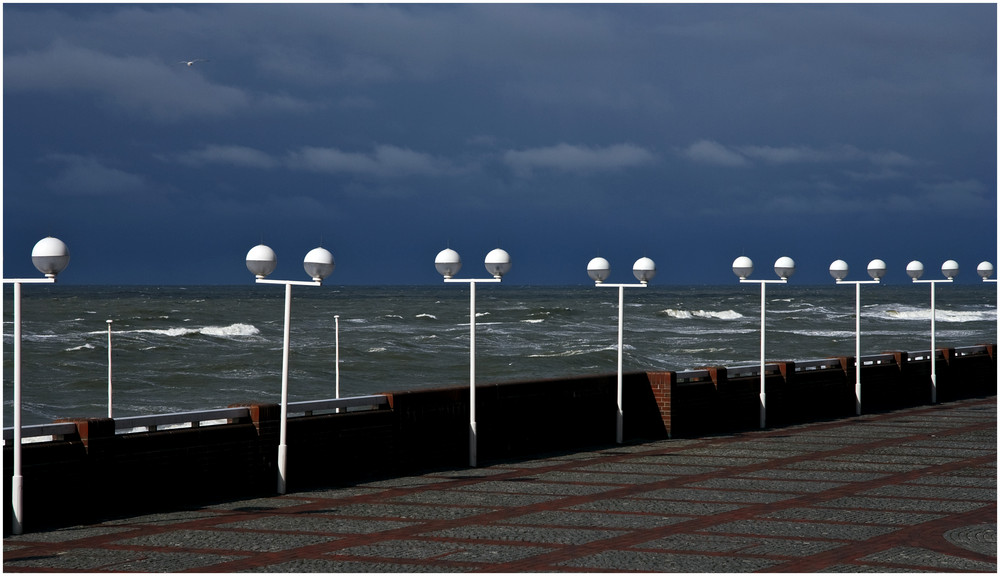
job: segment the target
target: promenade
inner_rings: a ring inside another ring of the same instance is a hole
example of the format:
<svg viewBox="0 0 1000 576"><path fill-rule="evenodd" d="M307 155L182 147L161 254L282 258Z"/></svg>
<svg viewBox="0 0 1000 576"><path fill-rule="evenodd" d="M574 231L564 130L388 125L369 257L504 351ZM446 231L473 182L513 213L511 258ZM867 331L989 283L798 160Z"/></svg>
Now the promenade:
<svg viewBox="0 0 1000 576"><path fill-rule="evenodd" d="M996 396L832 421L721 436L601 446L588 451L552 454L527 460L482 463L480 468L429 471L423 474L136 517L4 538L4 571L247 572L897 572L915 571L996 573L997 436ZM352 466L331 450L329 466ZM290 488L294 491L295 463L289 463Z"/></svg>

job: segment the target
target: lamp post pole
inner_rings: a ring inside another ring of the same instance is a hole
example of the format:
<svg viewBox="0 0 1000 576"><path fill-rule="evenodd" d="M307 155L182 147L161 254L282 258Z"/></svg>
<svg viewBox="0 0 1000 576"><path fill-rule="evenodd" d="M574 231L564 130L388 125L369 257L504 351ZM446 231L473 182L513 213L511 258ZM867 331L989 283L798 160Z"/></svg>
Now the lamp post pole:
<svg viewBox="0 0 1000 576"><path fill-rule="evenodd" d="M855 388L856 414L860 415L862 410L861 405L861 368L860 323L861 299L861 284L880 284L880 278L884 276L886 269L884 261L876 259L870 262L867 269L869 274L873 279L869 281L847 281L843 280L847 275L849 268L846 262L842 260L837 260L830 265L830 272L838 284L854 284L856 288L856 327L855 350L855 369L856 375Z"/></svg>
<svg viewBox="0 0 1000 576"><path fill-rule="evenodd" d="M56 282L56 276L68 265L70 257L68 247L59 239L48 237L37 242L32 251L32 260L35 267L44 274L46 278L12 279L3 279L3 284L13 284L14 294L14 325L13 329L14 361L14 380L13 384L14 422L12 486L12 534L18 535L23 534L23 486L22 453L22 398L21 389L22 385L21 363L22 327L21 290L22 284L50 284Z"/></svg>
<svg viewBox="0 0 1000 576"><path fill-rule="evenodd" d="M269 284L284 285L285 291L283 338L280 420L278 454L278 467L277 490L278 494L285 494L287 489L287 424L288 376L290 341L290 320L292 285L309 286L322 286L322 280L334 270L334 259L330 252L322 248L317 248L307 253L304 262L305 271L312 277L313 281L297 281L273 280L265 278L276 268L277 259L273 250L262 244L251 249L247 255L246 262L248 270L255 275L257 284Z"/></svg>
<svg viewBox="0 0 1000 576"><path fill-rule="evenodd" d="M618 333L617 384L616 442L620 444L624 441L623 411L623 334L624 288L635 287L645 288L656 273L655 263L651 259L644 257L636 261L633 267L633 273L640 283L636 284L605 284L604 281L610 273L610 264L605 258L597 257L590 261L587 268L588 274L595 282L595 286L604 287L618 288Z"/></svg>
<svg viewBox="0 0 1000 576"><path fill-rule="evenodd" d="M113 418L113 400L112 377L112 319L107 319L108 335L108 418Z"/></svg>
<svg viewBox="0 0 1000 576"><path fill-rule="evenodd" d="M470 312L469 316L470 330L470 361L469 365L470 393L469 440L469 465L474 468L477 464L477 438L476 407L476 367L475 363L476 283L499 283L512 266L509 254L504 250L497 248L488 253L485 260L486 268L494 277L486 279L457 279L452 277L460 270L462 264L459 254L448 247L435 257L435 268L443 275L445 283L468 283L470 288Z"/></svg>
<svg viewBox="0 0 1000 576"><path fill-rule="evenodd" d="M765 361L766 340L765 335L766 300L766 285L770 283L779 284L786 284L787 280L795 271L795 262L789 257L782 257L777 260L774 267L775 273L779 276L779 280L751 280L747 277L753 272L753 264L751 259L742 255L733 262L733 272L738 276L740 283L753 283L760 284L760 303L761 317L760 340L760 377L759 394L760 428L766 428L766 384Z"/></svg>
<svg viewBox="0 0 1000 576"><path fill-rule="evenodd" d="M957 261L949 260L943 263L941 271L945 278L944 280L920 280L924 270L923 263L913 260L907 266L906 272L912 279L913 283L930 283L931 311L931 349L930 353L931 361L931 404L937 403L936 358L937 354L936 343L936 319L935 284L940 283L951 283L960 270Z"/></svg>

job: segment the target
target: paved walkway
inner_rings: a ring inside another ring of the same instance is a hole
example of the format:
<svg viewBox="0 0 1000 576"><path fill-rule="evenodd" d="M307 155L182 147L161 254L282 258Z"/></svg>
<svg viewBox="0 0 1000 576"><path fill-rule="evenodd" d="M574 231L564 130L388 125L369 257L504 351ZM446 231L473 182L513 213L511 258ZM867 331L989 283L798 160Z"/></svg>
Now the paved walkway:
<svg viewBox="0 0 1000 576"><path fill-rule="evenodd" d="M4 571L381 572L616 572L811 572L996 571L997 428L995 397L835 421L720 437L632 444L515 462L488 463L480 468L442 471L339 488L309 491L5 538Z"/></svg>

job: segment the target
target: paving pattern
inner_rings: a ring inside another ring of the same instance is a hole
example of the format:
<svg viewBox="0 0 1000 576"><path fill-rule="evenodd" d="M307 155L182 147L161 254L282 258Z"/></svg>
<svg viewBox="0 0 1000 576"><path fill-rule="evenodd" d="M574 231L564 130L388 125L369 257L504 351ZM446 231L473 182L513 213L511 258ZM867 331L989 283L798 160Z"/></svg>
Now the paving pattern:
<svg viewBox="0 0 1000 576"><path fill-rule="evenodd" d="M344 487L307 491L5 538L3 571L246 572L963 572L996 573L997 461L996 397L992 397L841 420L724 436L607 446L590 451L552 455L524 461L486 463L479 468L441 471Z"/></svg>

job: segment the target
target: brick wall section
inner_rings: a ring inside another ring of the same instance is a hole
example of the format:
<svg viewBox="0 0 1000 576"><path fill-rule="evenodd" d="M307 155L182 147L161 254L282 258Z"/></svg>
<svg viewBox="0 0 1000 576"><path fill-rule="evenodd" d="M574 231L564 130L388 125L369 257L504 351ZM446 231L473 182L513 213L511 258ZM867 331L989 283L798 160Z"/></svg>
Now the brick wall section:
<svg viewBox="0 0 1000 576"><path fill-rule="evenodd" d="M250 419L221 425L116 435L113 419L99 418L76 421L77 433L61 440L27 444L22 447L26 530L90 522L106 517L168 510L239 497L273 494L276 488L277 452L280 410L276 404L250 405ZM468 459L469 391L467 386L391 393L389 409L290 418L288 424L288 490L350 482L381 475L400 475L430 468L467 466ZM477 386L478 455L481 463L615 442L616 374ZM724 367L711 367L704 378L678 382L675 372L638 372L623 375L623 407L626 441L732 432L759 427L759 376L735 377ZM767 376L769 427L854 415L854 358L834 358L827 369L796 370L794 362L781 363L780 373ZM894 364L862 366L863 406L865 413L930 403L930 360L911 361L905 352L896 352ZM945 350L937 364L939 401L997 394L996 345L988 345L984 353L958 355L954 349ZM12 447L4 446L5 530L10 529Z"/></svg>

